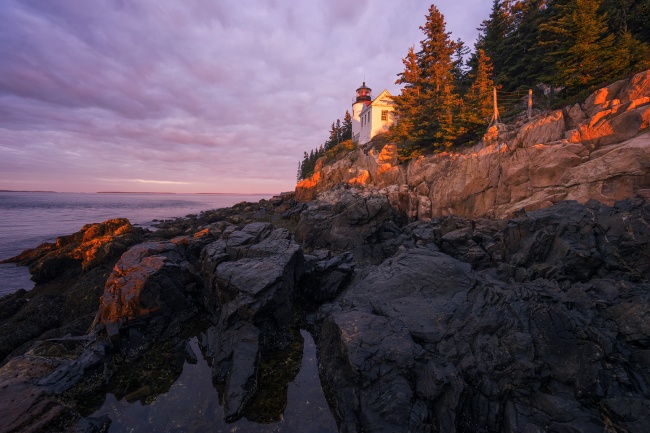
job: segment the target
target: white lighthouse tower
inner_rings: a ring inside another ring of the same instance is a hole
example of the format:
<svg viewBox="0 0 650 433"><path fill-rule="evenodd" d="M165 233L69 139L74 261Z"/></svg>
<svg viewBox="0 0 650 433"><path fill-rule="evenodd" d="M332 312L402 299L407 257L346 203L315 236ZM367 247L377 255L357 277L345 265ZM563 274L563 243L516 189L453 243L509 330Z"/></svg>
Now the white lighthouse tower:
<svg viewBox="0 0 650 433"><path fill-rule="evenodd" d="M352 135L354 142L359 142L361 127L360 115L362 110L372 102L372 89L369 88L364 81L361 87L356 90L356 95L352 105Z"/></svg>

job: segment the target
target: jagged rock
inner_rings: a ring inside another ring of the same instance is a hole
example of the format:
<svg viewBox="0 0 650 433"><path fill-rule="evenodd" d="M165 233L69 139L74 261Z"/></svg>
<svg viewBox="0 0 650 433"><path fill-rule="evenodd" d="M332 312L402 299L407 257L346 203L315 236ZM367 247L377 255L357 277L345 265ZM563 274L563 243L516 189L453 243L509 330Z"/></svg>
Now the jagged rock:
<svg viewBox="0 0 650 433"><path fill-rule="evenodd" d="M299 246L294 242L288 230L280 228L275 229L269 224L255 223L244 226L241 230L231 231L227 239L220 239L206 246L201 255L203 263L202 272L205 283L204 296L208 307L218 315L218 322L210 331L204 342L208 352L213 353L212 376L215 383L224 383L224 413L227 420L232 421L241 416L247 405L256 395L260 360L266 351L272 350L274 335L281 332L293 319L294 302L297 298L296 283L300 280L303 270L303 253Z"/></svg>
<svg viewBox="0 0 650 433"><path fill-rule="evenodd" d="M627 140L637 135L643 122L642 116L635 111L629 111L609 119L605 119L599 122L591 122L588 124L584 124L579 127L577 136L573 137L573 142L581 142L593 149L610 144L617 143Z"/></svg>
<svg viewBox="0 0 650 433"><path fill-rule="evenodd" d="M586 120L587 120L587 116L582 109L577 103L570 107L571 108L567 107L566 112L566 116L565 116L567 123L567 128L571 129L576 127Z"/></svg>
<svg viewBox="0 0 650 433"><path fill-rule="evenodd" d="M77 338L59 339L41 342L25 356L14 357L0 369L0 399L3 403L0 407L0 431L8 433L21 432L60 431L96 432L104 431L111 421L106 417L98 418L82 418L77 410L61 402L60 396L87 376L91 375L96 371L103 368L105 347L102 343L95 343L92 338Z"/></svg>
<svg viewBox="0 0 650 433"><path fill-rule="evenodd" d="M574 203L565 203L507 221L474 221L452 217L416 223L404 229L422 246L411 246L379 265L359 271L348 288L334 303L325 305L319 310L321 366L324 380L333 391L343 431L424 431L467 432L510 431L601 431L606 425L617 431L640 431L644 412L650 389L650 357L644 356L650 347L650 328L643 318L650 307L647 232L650 211L647 204L627 201L612 208L594 203L587 207ZM434 244L470 263L463 263L429 247Z"/></svg>
<svg viewBox="0 0 650 433"><path fill-rule="evenodd" d="M78 232L71 235L58 237L54 244L45 243L34 249L28 250L15 257L8 259L3 262L12 262L28 267L33 281L40 283L49 281L71 268L79 267L87 271L116 257L126 251L128 247L143 240L143 230L133 227L127 219L119 218L95 224L87 224Z"/></svg>
<svg viewBox="0 0 650 433"><path fill-rule="evenodd" d="M333 300L345 287L352 277L355 265L352 253L346 253L332 256L330 252L326 250L319 250L310 255L305 255L305 271L303 277L300 282L300 286L302 295L306 300L319 304Z"/></svg>
<svg viewBox="0 0 650 433"><path fill-rule="evenodd" d="M299 223L296 232L297 241L308 250L325 248L335 251L352 250L357 260L368 261L377 260L388 255L374 240L381 240L385 233L391 234L387 229L392 221L399 219L386 197L381 195L360 194L356 191L345 188L339 188L319 196L319 201L310 203L301 214Z"/></svg>
<svg viewBox="0 0 650 433"><path fill-rule="evenodd" d="M624 86L620 91L618 98L623 103L639 99L648 96L650 93L650 70L648 70L635 75L628 80L620 80L624 82Z"/></svg>
<svg viewBox="0 0 650 433"><path fill-rule="evenodd" d="M562 110L557 110L539 119L534 120L521 127L514 141L514 147L522 147L526 148L536 144L553 142L559 140L562 136L565 129L565 120Z"/></svg>
<svg viewBox="0 0 650 433"><path fill-rule="evenodd" d="M100 296L112 265L129 246L142 240L145 234L144 230L133 227L126 219L113 219L100 224L89 224L73 235L58 237L55 244L44 244L34 249L26 251L10 260L29 267L37 284L33 290L22 294L18 293L0 300L1 319L0 346L0 362L26 352L34 340L61 337L68 334L79 335L86 333L97 311Z"/></svg>
<svg viewBox="0 0 650 433"><path fill-rule="evenodd" d="M213 367L213 381L218 382L225 382L224 413L226 420L235 420L242 412L246 403L253 397L257 389L257 376L260 358L259 329L250 322L240 321L218 333L218 339L215 345L216 351Z"/></svg>

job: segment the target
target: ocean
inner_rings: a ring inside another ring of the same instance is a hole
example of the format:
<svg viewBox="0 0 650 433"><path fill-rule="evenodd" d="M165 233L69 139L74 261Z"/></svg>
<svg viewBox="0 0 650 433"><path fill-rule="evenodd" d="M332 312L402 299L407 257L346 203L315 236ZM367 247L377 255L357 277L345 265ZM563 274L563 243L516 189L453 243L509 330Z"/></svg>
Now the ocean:
<svg viewBox="0 0 650 433"><path fill-rule="evenodd" d="M12 257L27 249L33 248L44 242L53 242L57 236L71 234L80 230L85 224L101 222L114 218L123 217L128 218L132 224L145 227L152 226L154 218L160 220L197 214L201 211L231 206L242 201L256 202L262 199L268 199L272 195L224 194L173 194L83 193L13 192L0 192L0 260ZM0 297L22 288L28 290L34 287L26 268L8 264L0 265Z"/></svg>

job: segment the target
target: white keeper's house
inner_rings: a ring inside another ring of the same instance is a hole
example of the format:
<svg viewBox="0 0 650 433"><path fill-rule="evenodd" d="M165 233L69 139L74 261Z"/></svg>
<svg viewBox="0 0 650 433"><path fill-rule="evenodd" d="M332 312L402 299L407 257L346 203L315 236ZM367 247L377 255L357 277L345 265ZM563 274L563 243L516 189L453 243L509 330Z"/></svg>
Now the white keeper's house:
<svg viewBox="0 0 650 433"><path fill-rule="evenodd" d="M372 90L363 82L362 86L356 90L356 96L353 100L352 109L352 134L353 140L359 144L365 144L377 134L381 132L387 131L389 127L395 123L394 103L391 95L387 90L383 90L376 98L372 99Z"/></svg>

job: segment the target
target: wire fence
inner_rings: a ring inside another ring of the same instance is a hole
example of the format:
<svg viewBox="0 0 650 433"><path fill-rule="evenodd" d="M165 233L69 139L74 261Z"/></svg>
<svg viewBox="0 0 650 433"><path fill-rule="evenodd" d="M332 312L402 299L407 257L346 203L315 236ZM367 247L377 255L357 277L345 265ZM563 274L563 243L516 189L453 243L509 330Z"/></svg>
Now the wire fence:
<svg viewBox="0 0 650 433"><path fill-rule="evenodd" d="M505 91L494 87L494 111L490 122L490 126L495 124L502 123L505 119L509 120L525 113L526 117L530 120L536 112L548 109L549 104L549 100L543 93L539 94L531 89L523 89L515 91Z"/></svg>

